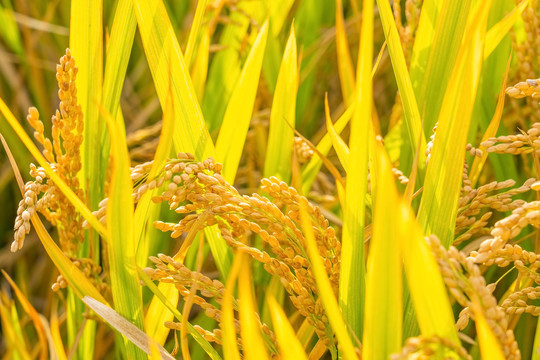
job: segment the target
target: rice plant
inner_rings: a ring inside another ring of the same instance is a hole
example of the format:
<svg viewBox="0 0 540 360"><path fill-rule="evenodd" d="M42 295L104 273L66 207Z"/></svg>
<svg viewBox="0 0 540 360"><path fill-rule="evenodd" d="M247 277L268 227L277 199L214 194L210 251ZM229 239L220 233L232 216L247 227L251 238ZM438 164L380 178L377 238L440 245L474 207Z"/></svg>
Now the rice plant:
<svg viewBox="0 0 540 360"><path fill-rule="evenodd" d="M2 359L393 359L540 359L540 231L540 36L540 5L537 1L345 0L191 0L73 0L69 1L3 1L0 5L0 199L3 203L0 226L0 306Z"/></svg>

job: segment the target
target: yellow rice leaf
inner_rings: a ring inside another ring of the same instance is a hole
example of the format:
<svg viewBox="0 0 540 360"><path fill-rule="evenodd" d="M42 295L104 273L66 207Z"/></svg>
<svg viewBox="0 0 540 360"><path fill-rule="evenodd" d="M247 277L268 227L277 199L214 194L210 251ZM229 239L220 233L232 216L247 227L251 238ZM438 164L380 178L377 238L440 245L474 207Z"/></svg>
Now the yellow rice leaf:
<svg viewBox="0 0 540 360"><path fill-rule="evenodd" d="M363 359L387 359L393 353L399 352L401 348L402 336L402 263L399 243L401 235L397 226L392 226L398 215L398 209L399 199L394 177L391 170L391 165L383 146L379 143L375 143L374 165L374 174L377 179L375 190L373 228L373 235L371 239L367 268L365 312L362 353Z"/></svg>
<svg viewBox="0 0 540 360"><path fill-rule="evenodd" d="M350 54L346 31L344 24L342 0L336 0L336 40L337 62L342 94L346 106L350 105L353 99L353 94L355 87L355 74L352 59Z"/></svg>
<svg viewBox="0 0 540 360"><path fill-rule="evenodd" d="M368 156L369 152L366 136L371 131L372 111L372 77L371 73L373 57L373 22L374 4L373 0L363 0L362 24L359 53L353 116L351 120L351 132L349 141L350 155L349 169L345 192L345 205L343 211L343 225L341 271L339 290L339 305L345 321L350 327L351 332L360 338L362 338L365 294L365 262L364 247L365 197L367 189Z"/></svg>
<svg viewBox="0 0 540 360"><path fill-rule="evenodd" d="M150 68L158 96L163 109L167 106L167 98L170 88L172 89L174 109L174 116L177 121L173 135L174 146L177 152L189 152L194 154L197 159L203 159L215 154L212 141L206 127L198 101L192 84L191 79L173 28L162 0L133 0L138 26L147 60Z"/></svg>
<svg viewBox="0 0 540 360"><path fill-rule="evenodd" d="M435 335L451 340L456 344L460 344L456 330L451 306L447 291L436 261L408 204L403 201L399 205L399 212L397 216L400 234L400 244L408 286L422 335L429 337Z"/></svg>
<svg viewBox="0 0 540 360"><path fill-rule="evenodd" d="M81 298L86 295L92 296L102 302L107 303L103 297L88 278L83 273L64 253L56 244L50 236L37 214L31 217L32 225L36 232L45 250L52 261L78 297ZM0 139L6 151L8 158L13 169L22 195L23 195L24 183L21 175L18 169L14 159L2 135L0 133ZM30 143L38 154L39 152L31 142ZM3 103L0 98L0 110ZM66 184L63 185L69 190ZM45 159L42 159L46 165Z"/></svg>
<svg viewBox="0 0 540 360"><path fill-rule="evenodd" d="M281 31L291 8L294 4L296 0L277 0L268 2L269 10L269 14L272 24L272 35L277 36Z"/></svg>
<svg viewBox="0 0 540 360"><path fill-rule="evenodd" d="M305 237L305 241L309 260L311 265L311 269L317 285L322 303L330 324L341 347L341 355L346 359L357 359L355 348L349 334L347 323L340 310L337 299L335 297L323 263L322 258L318 250L313 231L312 224L306 209L301 206L300 211L301 226Z"/></svg>
<svg viewBox="0 0 540 360"><path fill-rule="evenodd" d="M40 359L47 359L47 343L45 329L40 319L39 314L16 284L7 273L2 269L0 270L14 291L22 306L24 310L31 319L33 323L37 333L40 346Z"/></svg>
<svg viewBox="0 0 540 360"><path fill-rule="evenodd" d="M239 288L239 301L241 305L239 310L240 326L243 348L244 357L248 360L264 360L269 359L260 330L259 322L255 315L257 311L255 305L255 300L252 293L252 279L248 262L244 260L239 276L238 286Z"/></svg>
<svg viewBox="0 0 540 360"><path fill-rule="evenodd" d="M110 238L107 244L109 263L109 274L111 281L111 289L116 310L129 321L139 328L143 328L142 307L142 294L136 269L136 240L134 236L134 206L132 196L132 183L130 175L130 161L125 138L121 133L120 126L112 118L105 116L108 124L111 143L111 155L113 163L109 188L107 212L107 230ZM128 357L144 359L146 357L142 351L131 342L125 341L126 349Z"/></svg>
<svg viewBox="0 0 540 360"><path fill-rule="evenodd" d="M20 330L21 328L20 322L17 315L15 304L8 301L0 301L0 317L2 328L2 334L6 349L6 356L10 355L15 359L17 355L23 360L27 360L34 359L29 354L24 339ZM3 298L7 299L7 294L1 293Z"/></svg>
<svg viewBox="0 0 540 360"><path fill-rule="evenodd" d="M473 302L472 309L475 315L476 328L478 336L478 340L482 357L482 359L499 360L506 359L503 353L499 343L492 330L489 326L479 305Z"/></svg>
<svg viewBox="0 0 540 360"><path fill-rule="evenodd" d="M51 335L55 348L56 353L58 357L58 360L68 360L65 352L61 334L60 329L57 309L58 307L58 301L56 297L53 297L51 308L50 329Z"/></svg>
<svg viewBox="0 0 540 360"><path fill-rule="evenodd" d="M290 323L284 311L275 299L272 296L268 296L268 305L270 310L280 352L281 355L284 360L307 360L307 357L302 345L297 337L295 332Z"/></svg>
<svg viewBox="0 0 540 360"><path fill-rule="evenodd" d="M244 146L245 141L252 115L259 82L263 59L265 51L268 32L268 22L265 22L258 35L254 43L243 68L238 82L232 94L228 104L216 144L217 161L223 163L223 175L226 181L232 183L234 181Z"/></svg>
<svg viewBox="0 0 540 360"><path fill-rule="evenodd" d="M302 178L303 186L302 190L304 193L308 193L315 178L323 163L322 159L318 156L313 156L308 163L302 170ZM339 118L333 125L333 127L338 134L345 128L353 114L354 106L350 106ZM332 146L332 141L329 133L326 133L317 145L317 151L324 155L328 153Z"/></svg>
<svg viewBox="0 0 540 360"><path fill-rule="evenodd" d="M296 38L293 24L291 27L290 33L282 60L272 104L269 129L268 142L264 170L264 177L275 176L284 181L289 183L291 175L291 164L295 121L296 99L298 88L298 64Z"/></svg>
<svg viewBox="0 0 540 360"><path fill-rule="evenodd" d="M500 21L496 24L487 32L486 37L484 51L484 58L487 58L495 49L502 40L509 32L515 23L521 16L522 12L524 11L528 4L530 0L524 0L518 5Z"/></svg>
<svg viewBox="0 0 540 360"><path fill-rule="evenodd" d="M225 360L240 360L241 356L238 348L237 339L237 333L234 321L235 320L233 306L234 286L241 270L243 261L245 261L246 256L243 252L238 252L235 257L231 270L227 279L225 291L221 306L222 316L221 324L223 348L223 356Z"/></svg>
<svg viewBox="0 0 540 360"><path fill-rule="evenodd" d="M438 121L438 126L425 179L423 194L418 214L418 219L425 233L432 233L438 236L444 246L448 247L453 238L457 207L461 182L467 135L479 81L483 60L483 52L487 20L492 1L488 0L477 6L471 14L464 33L464 39L457 58L456 65L447 87Z"/></svg>
<svg viewBox="0 0 540 360"><path fill-rule="evenodd" d="M330 115L327 95L325 98L325 112L327 132L330 137L333 146L343 167L346 171L348 170L349 158L349 149L347 145L344 140L340 137L333 124Z"/></svg>

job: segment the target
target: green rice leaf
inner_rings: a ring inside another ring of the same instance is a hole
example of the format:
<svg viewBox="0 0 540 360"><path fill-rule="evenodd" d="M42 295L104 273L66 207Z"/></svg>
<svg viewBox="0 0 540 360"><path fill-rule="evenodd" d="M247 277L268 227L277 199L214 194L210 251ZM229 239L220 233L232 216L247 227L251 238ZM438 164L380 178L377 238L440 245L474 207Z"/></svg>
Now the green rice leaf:
<svg viewBox="0 0 540 360"><path fill-rule="evenodd" d="M411 78L416 86L414 88L418 103L418 108L424 119L424 131L430 133L440 112L444 95L451 78L464 32L471 5L471 0L461 1L441 1L440 13L437 18L432 40L428 45L428 49L422 49L429 53L425 70L415 65L415 63L411 63Z"/></svg>
<svg viewBox="0 0 540 360"><path fill-rule="evenodd" d="M424 186L424 190L418 214L418 219L425 233L438 235L442 244L448 247L452 241L456 216L456 211L461 183L467 133L469 126L483 61L483 52L486 27L491 1L488 0L476 8L471 15L464 33L465 37L457 57L456 66L448 84L438 121L438 126L427 170Z"/></svg>
<svg viewBox="0 0 540 360"><path fill-rule="evenodd" d="M513 9L509 14L495 25L487 32L486 36L484 52L484 58L486 58L492 53L502 40L509 32L515 23L521 16L521 15L527 6L530 0L523 0L520 4Z"/></svg>
<svg viewBox="0 0 540 360"><path fill-rule="evenodd" d="M177 152L189 152L194 154L197 159L203 159L215 154L214 147L203 118L201 110L197 100L188 70L165 7L161 0L133 0L135 12L146 56L152 75L158 96L163 110L167 105L167 98L170 87L172 89L174 109L174 115L177 121L173 135L174 147Z"/></svg>
<svg viewBox="0 0 540 360"><path fill-rule="evenodd" d="M365 135L370 133L372 102L372 79L371 75L373 47L373 0L363 0L363 14L356 84L356 96L354 100L354 111L351 121L351 131L349 143L350 151L350 158L349 169L346 186L343 222L341 271L339 291L339 304L344 319L349 326L352 333L361 338L363 333L365 286L365 261L364 248L365 198L367 187L368 155L368 143Z"/></svg>
<svg viewBox="0 0 540 360"><path fill-rule="evenodd" d="M211 63L202 104L205 119L212 134L219 129L229 100L241 73L241 56L242 42L245 38L250 24L250 19L261 23L266 15L264 3L260 0L239 2L236 6L237 10L230 13L230 23L225 26L220 38L219 43L224 49L216 54Z"/></svg>
<svg viewBox="0 0 540 360"><path fill-rule="evenodd" d="M346 31L344 24L342 0L336 0L336 44L337 58L338 72L340 79L341 90L344 101L347 107L352 102L354 89L355 89L355 74L352 59L350 54Z"/></svg>
<svg viewBox="0 0 540 360"><path fill-rule="evenodd" d="M270 120L268 140L264 170L264 177L275 176L286 182L290 182L291 172L291 164L294 134L293 129L295 125L296 96L298 89L298 63L296 43L296 39L293 25L291 29L281 64L273 99Z"/></svg>
<svg viewBox="0 0 540 360"><path fill-rule="evenodd" d="M419 150L420 156L420 169L424 168L423 163L425 148L425 139L419 110L404 55L392 12L389 2L385 0L377 0L380 15L384 30L390 56L403 106L404 114L404 123L407 130L408 138L404 140L410 148L410 154L414 154ZM416 148L420 138L420 149Z"/></svg>
<svg viewBox="0 0 540 360"><path fill-rule="evenodd" d="M362 357L366 359L387 359L392 354L400 351L402 339L402 319L403 315L402 294L402 267L401 250L399 244L400 235L398 227L389 225L394 222L398 214L397 207L399 200L391 165L383 146L376 142L374 174L377 182L375 189L374 203L373 234L370 245L367 268L365 314L362 348Z"/></svg>
<svg viewBox="0 0 540 360"><path fill-rule="evenodd" d="M103 93L102 106L113 116L117 115L119 107L121 94L131 53L137 25L135 14L133 8L133 4L132 0L119 0L114 17L106 53L106 63L103 82ZM109 147L104 146L105 158L107 159ZM105 171L107 164L106 160L101 168Z"/></svg>
<svg viewBox="0 0 540 360"><path fill-rule="evenodd" d="M207 5L207 0L202 0L197 2L197 6L194 17L191 27L185 53L185 57L186 63L189 67L191 63L192 57L193 52L195 47L195 43L198 37L200 31L202 19Z"/></svg>
<svg viewBox="0 0 540 360"><path fill-rule="evenodd" d="M230 98L216 144L217 161L224 163L223 174L225 180L231 183L233 182L239 165L247 133L252 116L255 99L257 92L268 33L268 22L266 22L261 29L246 61L238 82Z"/></svg>
<svg viewBox="0 0 540 360"><path fill-rule="evenodd" d="M107 229L109 236L107 246L109 261L109 274L111 281L111 288L116 311L130 322L139 328L143 329L142 306L142 295L136 268L136 240L134 236L134 228L133 215L134 208L132 196L132 184L130 174L130 162L125 139L121 134L120 126L109 117L105 117L108 123L111 142L111 155L113 163L109 191L107 211ZM131 342L125 341L126 353L128 357L136 359L145 359L146 357L143 351Z"/></svg>
<svg viewBox="0 0 540 360"><path fill-rule="evenodd" d="M82 179L81 186L86 190L90 200L90 207L95 209L103 197L103 180L105 175L102 170L106 167L107 155L96 156L96 149L100 149L105 130L105 124L100 118L98 104L102 104L103 62L103 5L102 0L73 0L71 4L70 29L70 47L72 55L75 59L79 70L77 74L77 95L84 117L84 126L83 143L81 149L81 160L82 164L81 175ZM93 178L97 176L98 180Z"/></svg>

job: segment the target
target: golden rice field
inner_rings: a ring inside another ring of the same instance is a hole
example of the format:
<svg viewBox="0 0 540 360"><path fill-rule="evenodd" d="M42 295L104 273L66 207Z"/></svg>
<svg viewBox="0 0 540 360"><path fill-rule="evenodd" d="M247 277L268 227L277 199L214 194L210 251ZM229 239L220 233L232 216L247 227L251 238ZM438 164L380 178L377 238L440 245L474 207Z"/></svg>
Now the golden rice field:
<svg viewBox="0 0 540 360"><path fill-rule="evenodd" d="M215 360L420 359L540 359L540 80L540 2L535 0L197 0L8 0L0 2L0 196L0 359L211 359Z"/></svg>

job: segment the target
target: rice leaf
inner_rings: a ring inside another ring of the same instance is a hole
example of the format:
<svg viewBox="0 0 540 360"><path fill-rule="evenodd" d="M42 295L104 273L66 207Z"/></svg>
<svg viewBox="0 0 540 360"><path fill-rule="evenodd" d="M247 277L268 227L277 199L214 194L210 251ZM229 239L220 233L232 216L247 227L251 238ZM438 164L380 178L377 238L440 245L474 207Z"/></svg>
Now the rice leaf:
<svg viewBox="0 0 540 360"><path fill-rule="evenodd" d="M149 355L151 354L150 347L154 347L158 349L162 359L172 360L176 358L172 356L162 347L141 330L132 324L131 322L111 308L88 296L84 296L83 301L112 327L126 337L130 342L132 344L136 345L138 349Z"/></svg>
<svg viewBox="0 0 540 360"><path fill-rule="evenodd" d="M501 360L506 359L503 353L499 343L492 330L489 326L481 309L480 309L478 303L477 305L472 307L475 317L476 328L478 336L478 340L482 357L482 359L486 359Z"/></svg>
<svg viewBox="0 0 540 360"><path fill-rule="evenodd" d="M308 163L302 170L302 180L303 186L302 190L304 193L308 193L315 178L323 163L322 159L318 156L313 156ZM339 118L333 125L334 130L339 134L345 128L353 114L354 107L350 106ZM317 151L324 155L328 154L332 146L332 141L329 133L326 133L317 145Z"/></svg>
<svg viewBox="0 0 540 360"><path fill-rule="evenodd" d="M498 130L504 107L505 100L506 94L506 87L510 66L511 58L508 58L507 65L504 78L499 95L495 112L493 116L487 129L482 137L481 143L485 141L491 137L495 137ZM473 163L469 172L469 177L471 182L471 186L474 187L480 175L480 173L487 159L488 154L487 149L480 145L479 149L483 151L482 156L480 157L475 157Z"/></svg>
<svg viewBox="0 0 540 360"><path fill-rule="evenodd" d="M259 320L256 316L256 312L255 301L253 297L251 284L252 280L250 269L247 261L244 261L242 269L239 275L238 285L239 289L239 301L241 304L239 311L240 331L242 340L244 357L249 360L262 360L269 359L266 351L264 342L260 332Z"/></svg>
<svg viewBox="0 0 540 360"><path fill-rule="evenodd" d="M436 261L426 241L410 207L405 202L401 202L397 216L400 229L400 243L409 292L411 296L418 322L422 335L428 337L436 335L452 340L456 344L460 344L455 326L453 313L444 282Z"/></svg>
<svg viewBox="0 0 540 360"><path fill-rule="evenodd" d="M50 327L51 337L52 337L56 353L58 360L68 360L64 349L64 346L61 335L60 330L58 314L58 300L53 298L51 309Z"/></svg>
<svg viewBox="0 0 540 360"><path fill-rule="evenodd" d="M143 328L142 307L142 295L136 270L136 240L134 236L134 221L133 217L134 207L132 197L132 184L130 174L130 162L125 139L122 135L118 125L110 117L106 117L111 141L111 155L113 163L109 188L109 200L107 210L107 230L110 238L107 244L109 263L109 274L111 281L111 290L117 312L139 328ZM127 357L145 359L143 352L131 342L125 342Z"/></svg>
<svg viewBox="0 0 540 360"><path fill-rule="evenodd" d="M191 76L195 92L199 101L203 101L202 100L204 93L208 72L209 51L210 41L210 35L208 31L205 31L201 36L201 40L199 44L193 65L191 69Z"/></svg>
<svg viewBox="0 0 540 360"><path fill-rule="evenodd" d="M418 106L402 48L392 12L389 2L382 0L377 0L380 15L384 30L390 56L403 106L404 114L404 123L406 127L408 136L406 140L410 149L410 154L414 154L419 151L421 159L424 157L425 147L425 137L422 128L422 123ZM420 148L416 150L418 141L420 138ZM421 170L424 165L420 165ZM422 160L418 163L423 164Z"/></svg>
<svg viewBox="0 0 540 360"><path fill-rule="evenodd" d="M268 299L268 304L272 317L273 324L275 329L279 329L276 333L277 340L281 355L284 360L307 360L306 354L301 344L284 311L275 299L271 295Z"/></svg>
<svg viewBox="0 0 540 360"><path fill-rule="evenodd" d="M296 96L298 89L298 63L296 43L296 39L293 25L291 29L281 64L271 108L268 143L264 168L264 177L275 176L286 182L290 182L291 172L291 163L294 133L292 129L295 125Z"/></svg>
<svg viewBox="0 0 540 360"><path fill-rule="evenodd" d="M424 190L418 214L418 219L425 233L432 233L437 235L444 246L448 247L452 241L456 216L456 211L461 183L467 133L469 126L483 61L483 49L488 15L492 0L488 0L474 9L466 28L464 40L458 54L455 68L448 84L438 121L438 127L433 146L424 184Z"/></svg>
<svg viewBox="0 0 540 360"><path fill-rule="evenodd" d="M372 102L372 78L371 74L373 46L373 0L363 0L363 6L362 29L361 34L356 84L356 97L354 101L354 111L351 121L351 132L349 141L350 153L350 160L345 195L345 204L343 216L342 252L339 294L339 303L344 320L350 327L352 333L361 338L363 333L364 314L365 280L364 232L365 198L367 187L368 153L368 143L364 138L370 133Z"/></svg>
<svg viewBox="0 0 540 360"><path fill-rule="evenodd" d="M502 40L509 32L517 20L520 19L521 15L527 6L530 0L524 0L518 5L500 21L489 30L486 35L485 45L484 52L484 58L486 58L492 53Z"/></svg>
<svg viewBox="0 0 540 360"><path fill-rule="evenodd" d="M106 62L103 81L103 91L102 106L110 114L114 116L118 113L120 102L120 98L133 45L137 24L132 0L119 0L114 16L106 53ZM104 159L108 158L108 146L102 146L105 155ZM103 160L102 171L106 169L107 162ZM109 135L104 131L104 136Z"/></svg>
<svg viewBox="0 0 540 360"><path fill-rule="evenodd" d="M377 182L375 189L373 228L373 235L371 240L367 268L365 317L362 356L367 359L384 359L400 350L402 338L402 277L401 250L399 244L400 235L396 226L388 226L398 217L397 206L399 202L397 189L389 160L383 146L376 142L376 151L374 155L375 171Z"/></svg>
<svg viewBox="0 0 540 360"><path fill-rule="evenodd" d="M194 154L197 159L203 159L215 154L214 147L203 118L201 110L196 97L188 70L168 15L162 0L133 0L136 16L146 56L152 75L158 96L163 110L167 105L167 98L170 88L172 89L174 109L174 116L177 121L173 135L174 147L177 152L189 152Z"/></svg>
<svg viewBox="0 0 540 360"><path fill-rule="evenodd" d="M2 328L2 333L6 348L8 349L6 356L11 354L14 359L18 357L22 360L27 360L34 359L29 354L25 346L25 342L21 330L20 320L17 315L16 307L14 303L9 304L7 301L0 301L0 317ZM2 293L3 298L7 298L6 294ZM12 350L10 354L9 350Z"/></svg>
<svg viewBox="0 0 540 360"><path fill-rule="evenodd" d="M103 79L103 0L73 0L71 4L70 27L70 48L72 55L76 60L78 69L77 78L77 97L84 116L84 126L83 143L81 149L81 160L82 164L81 175L81 186L86 190L90 200L90 208L96 208L103 195L104 174L102 170L106 168L107 154L100 154L96 157L96 149L101 149L101 144L106 130L104 121L100 120L98 104L102 104ZM99 180L95 180L96 175Z"/></svg>
<svg viewBox="0 0 540 360"><path fill-rule="evenodd" d="M342 0L336 0L336 40L337 62L341 88L343 98L346 106L349 106L352 101L355 87L355 74L352 59L350 54L346 31L344 26L343 9Z"/></svg>
<svg viewBox="0 0 540 360"><path fill-rule="evenodd" d="M234 321L234 311L233 306L234 286L236 281L242 268L242 264L246 256L244 253L241 252L236 254L233 264L226 283L226 288L221 306L222 317L221 326L222 331L223 353L224 360L240 360L241 356L238 348L237 339L237 333Z"/></svg>
<svg viewBox="0 0 540 360"><path fill-rule="evenodd" d="M216 144L217 161L224 164L223 175L226 181L233 183L239 164L252 115L255 99L257 92L268 33L268 22L265 22L258 35L248 56L237 84L230 98Z"/></svg>
<svg viewBox="0 0 540 360"><path fill-rule="evenodd" d="M459 47L462 42L471 5L471 0L461 1L441 1L440 13L437 18L432 40L429 44L429 57L426 62L426 68L422 69L411 64L411 78L416 80L415 93L417 97L419 111L424 116L424 131L430 133L441 110L441 105L453 71L457 59Z"/></svg>
<svg viewBox="0 0 540 360"><path fill-rule="evenodd" d="M47 359L47 347L48 349L46 338L45 329L41 321L38 313L17 285L6 272L5 270L1 269L0 270L14 291L25 312L29 316L33 323L36 330L40 347L39 359Z"/></svg>
<svg viewBox="0 0 540 360"><path fill-rule="evenodd" d="M325 112L327 132L329 135L333 146L343 167L346 171L348 170L349 158L349 149L347 145L344 141L339 135L334 126L331 119L330 114L328 103L328 99L326 95L325 100Z"/></svg>
<svg viewBox="0 0 540 360"><path fill-rule="evenodd" d="M207 5L207 0L202 0L197 2L197 5L192 25L191 26L188 41L186 48L185 55L185 60L188 67L191 65L192 56L201 26L202 19Z"/></svg>
<svg viewBox="0 0 540 360"><path fill-rule="evenodd" d="M242 42L245 38L250 24L250 17L253 21L260 22L266 17L265 7L262 1L257 0L253 1L241 2L236 5L237 10L230 13L230 23L225 26L220 38L219 43L224 49L215 55L211 63L202 104L205 119L208 125L210 132L213 133L220 127L229 99L241 73L241 55L239 49L242 49Z"/></svg>
<svg viewBox="0 0 540 360"><path fill-rule="evenodd" d="M275 37L280 33L291 8L294 4L296 0L280 0L274 1L268 3L269 9L269 16L272 24L271 29L272 27L272 35Z"/></svg>
<svg viewBox="0 0 540 360"><path fill-rule="evenodd" d="M341 355L346 359L357 359L356 352L347 327L347 319L343 317L339 307L338 302L335 297L323 263L317 247L310 218L306 210L301 206L300 213L301 226L305 237L306 248L311 265L311 269L317 285L322 303L331 326L341 347Z"/></svg>

